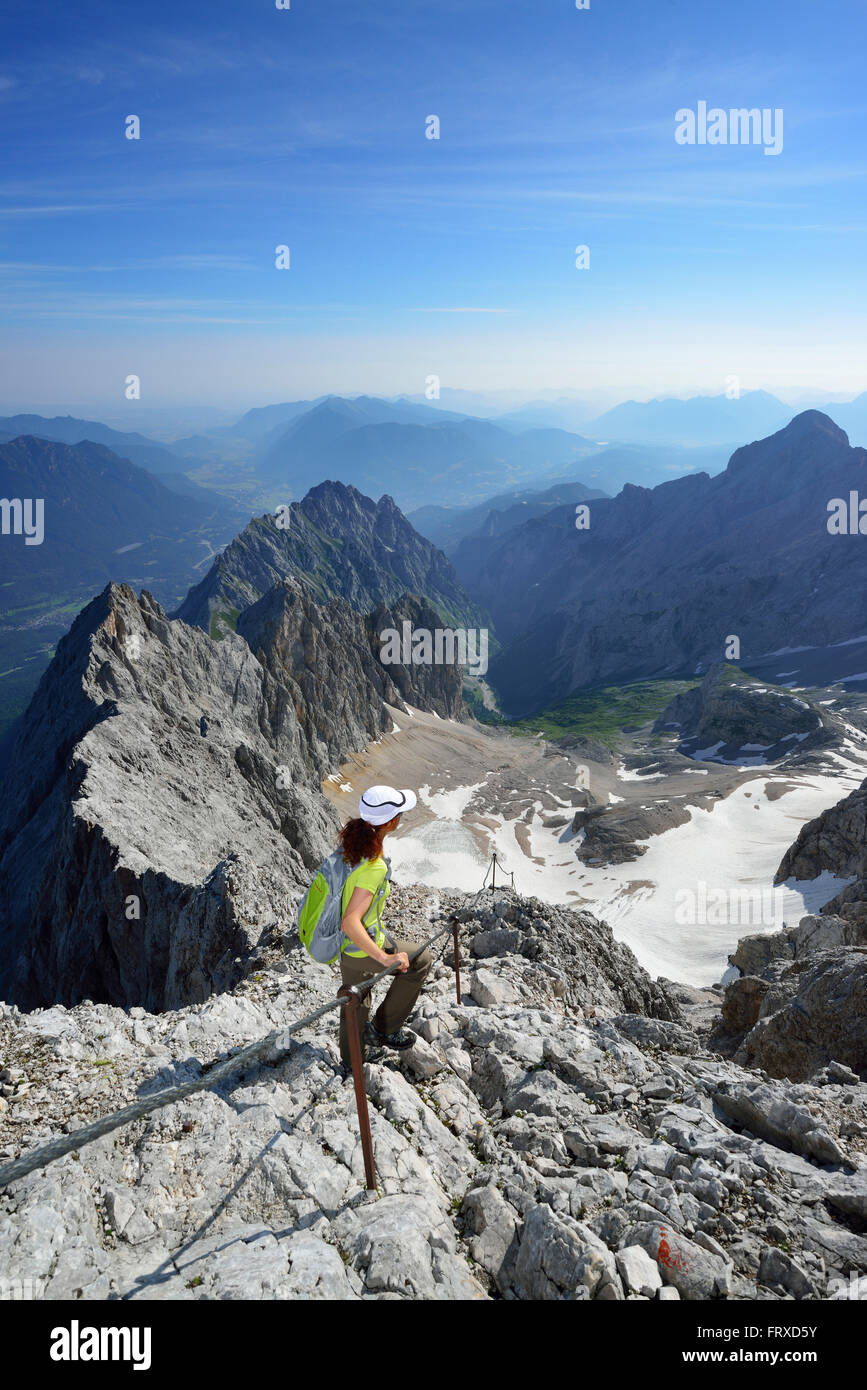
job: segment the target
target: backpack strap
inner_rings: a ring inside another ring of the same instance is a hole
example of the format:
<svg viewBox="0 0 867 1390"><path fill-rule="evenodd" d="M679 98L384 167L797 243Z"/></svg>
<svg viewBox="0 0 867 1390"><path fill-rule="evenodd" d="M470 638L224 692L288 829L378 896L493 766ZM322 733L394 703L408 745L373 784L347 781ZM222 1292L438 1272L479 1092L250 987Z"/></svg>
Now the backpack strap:
<svg viewBox="0 0 867 1390"><path fill-rule="evenodd" d="M382 903L386 890L392 879L391 870L391 861L383 855L382 857L386 867L386 873L379 887L375 898L376 910L376 927L383 931L389 946L394 947L394 943L382 924Z"/></svg>

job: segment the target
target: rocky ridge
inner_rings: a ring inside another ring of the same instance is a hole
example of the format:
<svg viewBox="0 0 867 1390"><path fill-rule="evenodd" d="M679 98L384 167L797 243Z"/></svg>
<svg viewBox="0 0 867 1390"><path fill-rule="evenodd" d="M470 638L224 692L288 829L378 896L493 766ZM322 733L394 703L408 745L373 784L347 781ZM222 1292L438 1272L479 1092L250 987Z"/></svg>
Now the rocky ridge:
<svg viewBox="0 0 867 1390"><path fill-rule="evenodd" d="M0 1194L0 1254L6 1274L42 1298L587 1299L808 1299L858 1296L867 1268L867 1086L843 1070L806 1084L786 1085L710 1052L697 1012L669 986L653 982L593 917L503 892L478 904L413 888L395 890L394 908L405 932L421 937L435 908L457 908L462 918L464 1003L456 1005L448 950L434 967L413 1020L419 1041L407 1054L374 1056L365 1067L380 1190L366 1194L351 1081L339 1076L335 1019L321 1019L285 1053L229 1083L164 1109L17 1182ZM87 1003L22 1014L5 1005L0 1015L0 1159L150 1089L200 1074L211 1062L327 999L335 988L332 976L276 931L264 942L252 974L232 991L163 1015Z"/></svg>
<svg viewBox="0 0 867 1390"><path fill-rule="evenodd" d="M774 880L815 879L827 871L838 880L855 879L823 906L820 914L803 918L798 925L773 934L744 937L728 960L741 974L728 987L713 1044L745 1065L762 1067L772 1076L801 1081L819 1076L854 1081L867 1070L867 884L865 880L867 783L861 786L805 826L781 863Z"/></svg>
<svg viewBox="0 0 867 1390"><path fill-rule="evenodd" d="M767 935L743 938L729 960L744 973L726 988L719 1029L713 1044L746 1066L758 1065L774 1077L803 1081L836 1068L835 1075L848 1071L850 1080L867 1071L867 925L830 915L803 918L798 927Z"/></svg>
<svg viewBox="0 0 867 1390"><path fill-rule="evenodd" d="M320 605L335 597L343 598L357 613L369 614L381 603L390 604L409 593L422 597L436 609L446 626L486 627L487 616L468 596L443 552L416 532L389 495L374 502L353 487L329 481L312 488L302 500L287 506L287 524L280 526L271 514L253 519L221 553L202 582L191 590L175 615L218 638L234 629L239 615L288 577L305 586Z"/></svg>

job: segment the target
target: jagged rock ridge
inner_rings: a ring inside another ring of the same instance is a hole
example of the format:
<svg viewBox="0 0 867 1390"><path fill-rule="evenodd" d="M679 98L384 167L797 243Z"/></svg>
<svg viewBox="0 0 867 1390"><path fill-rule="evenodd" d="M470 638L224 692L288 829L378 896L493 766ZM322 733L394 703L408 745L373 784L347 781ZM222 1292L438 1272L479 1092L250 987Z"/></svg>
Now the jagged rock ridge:
<svg viewBox="0 0 867 1390"><path fill-rule="evenodd" d="M2 993L27 1005L87 996L157 1008L201 998L238 978L240 961L267 922L289 912L290 895L327 845L331 824L288 690L267 673L240 637L216 645L197 629L169 621L151 596L112 585L85 609L61 643L24 720L4 784L0 828L0 919L3 923ZM276 767L286 768L285 789L277 790Z"/></svg>
<svg viewBox="0 0 867 1390"><path fill-rule="evenodd" d="M330 849L337 824L319 788L320 780L352 751L391 727L383 699L401 705L400 691L374 656L369 628L341 601L325 614L291 583L245 615L246 631L257 646L258 660L245 639L232 633L220 644L180 621L169 621L151 596L112 585L83 611L58 649L22 724L5 779L0 810L0 991L22 1005L93 998L160 1009L201 999L236 982L265 925L289 918L312 869ZM446 715L460 705L459 674L442 670L442 692L430 695ZM427 694L411 690L413 672L394 674L424 704Z"/></svg>
<svg viewBox="0 0 867 1390"><path fill-rule="evenodd" d="M325 482L314 488L299 502L291 504L289 524L281 528L270 515L253 519L239 536L222 552L203 581L192 589L176 615L218 637L235 627L240 612L255 603L284 578L293 578L306 586L319 604L340 596L358 613L370 613L381 603L389 604L409 593L428 601L448 626L483 627L488 623L481 609L466 594L444 554L416 532L388 495L375 502L343 483Z"/></svg>

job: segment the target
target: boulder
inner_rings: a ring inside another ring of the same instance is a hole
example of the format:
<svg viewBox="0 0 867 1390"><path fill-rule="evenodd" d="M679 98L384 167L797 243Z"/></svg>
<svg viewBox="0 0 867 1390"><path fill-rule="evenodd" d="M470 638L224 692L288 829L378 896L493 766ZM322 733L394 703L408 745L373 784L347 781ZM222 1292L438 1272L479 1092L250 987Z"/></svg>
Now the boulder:
<svg viewBox="0 0 867 1390"><path fill-rule="evenodd" d="M730 1287L732 1264L705 1250L671 1227L660 1223L645 1223L627 1228L624 1244L641 1246L656 1263L663 1282L676 1288L681 1298L690 1301L707 1300L721 1297Z"/></svg>
<svg viewBox="0 0 867 1390"><path fill-rule="evenodd" d="M761 1254L758 1273L759 1281L771 1287L778 1287L798 1300L816 1294L815 1286L803 1268L785 1252L775 1247L765 1246Z"/></svg>
<svg viewBox="0 0 867 1390"><path fill-rule="evenodd" d="M513 985L487 968L477 968L472 974L466 991L479 1004L484 1007L496 1007L518 1003L519 996Z"/></svg>
<svg viewBox="0 0 867 1390"><path fill-rule="evenodd" d="M729 984L726 989L721 1012L722 1027L727 1032L734 1035L742 1035L751 1029L758 1020L760 1009L770 987L769 982L750 974L743 976Z"/></svg>
<svg viewBox="0 0 867 1390"><path fill-rule="evenodd" d="M520 930L496 928L495 929L477 932L472 939L471 946L472 954L481 959L501 956L517 952L524 939L524 935Z"/></svg>
<svg viewBox="0 0 867 1390"><path fill-rule="evenodd" d="M784 995L776 997L774 1013L759 1019L743 1039L734 1059L748 1066L759 1066L772 1077L803 1081L834 1061L860 1074L867 1071L867 948L848 948L843 951L818 954L800 967L795 963L778 984Z"/></svg>
<svg viewBox="0 0 867 1390"><path fill-rule="evenodd" d="M739 1125L776 1146L814 1160L821 1164L845 1164L847 1159L825 1126L808 1110L788 1099L782 1090L768 1085L723 1082L714 1092L715 1102L724 1115Z"/></svg>
<svg viewBox="0 0 867 1390"><path fill-rule="evenodd" d="M655 1260L651 1258L643 1246L637 1244L625 1247L616 1252L616 1265L622 1279L626 1293L635 1292L652 1299L663 1284L662 1278Z"/></svg>
<svg viewBox="0 0 867 1390"><path fill-rule="evenodd" d="M492 1183L469 1191L463 1201L461 1211L465 1219L465 1230L468 1235L467 1243L473 1257L494 1279L501 1293L509 1287L513 1277L518 1247L518 1221L514 1209L509 1206L496 1186Z"/></svg>
<svg viewBox="0 0 867 1390"><path fill-rule="evenodd" d="M574 1300L594 1297L604 1284L619 1283L614 1257L605 1244L585 1226L564 1215L555 1214L549 1206L539 1205L532 1209L526 1219L522 1230L513 1283L516 1291L521 1298L537 1300L567 1299Z"/></svg>

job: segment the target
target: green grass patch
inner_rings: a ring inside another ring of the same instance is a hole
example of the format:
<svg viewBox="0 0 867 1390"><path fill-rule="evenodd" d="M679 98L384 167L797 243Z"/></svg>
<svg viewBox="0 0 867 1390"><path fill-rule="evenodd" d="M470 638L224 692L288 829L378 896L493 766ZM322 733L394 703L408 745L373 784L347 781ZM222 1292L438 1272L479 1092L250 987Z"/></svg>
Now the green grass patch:
<svg viewBox="0 0 867 1390"><path fill-rule="evenodd" d="M465 681L463 687L463 700L465 705L479 722L484 724L502 726L509 725L510 721L498 711L490 709L485 705L482 693L478 686Z"/></svg>
<svg viewBox="0 0 867 1390"><path fill-rule="evenodd" d="M227 609L218 611L213 614L211 620L209 634L212 640L219 641L230 631L235 633L238 618L240 614L240 609L231 606Z"/></svg>
<svg viewBox="0 0 867 1390"><path fill-rule="evenodd" d="M700 681L657 680L636 682L621 687L615 686L597 687L579 692L538 715L510 722L508 726L516 731L531 734L541 733L548 738L556 738L573 733L595 739L611 747L619 747L625 735L654 721L675 696L695 687Z"/></svg>

